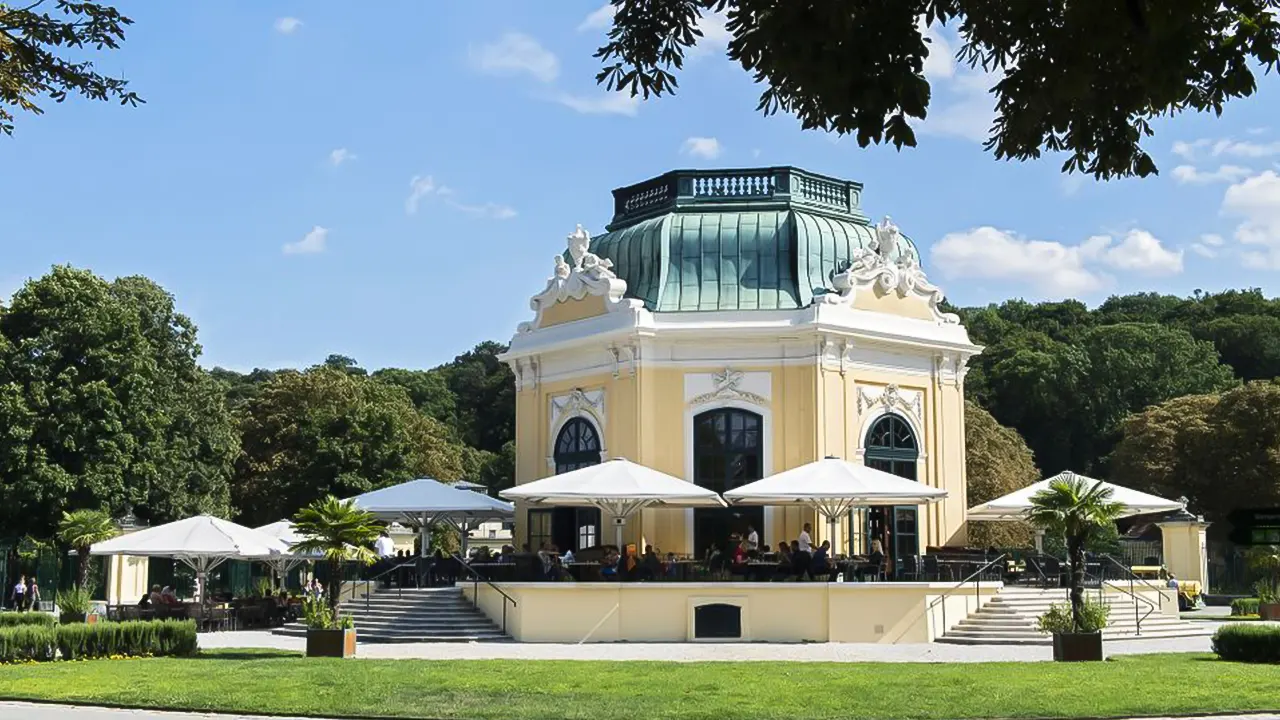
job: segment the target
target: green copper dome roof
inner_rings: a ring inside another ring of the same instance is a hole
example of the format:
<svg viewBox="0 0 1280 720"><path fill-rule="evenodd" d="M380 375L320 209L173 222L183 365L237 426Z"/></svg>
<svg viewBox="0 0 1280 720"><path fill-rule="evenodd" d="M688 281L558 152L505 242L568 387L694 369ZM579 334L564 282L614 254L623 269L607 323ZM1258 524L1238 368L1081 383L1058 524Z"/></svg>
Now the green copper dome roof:
<svg viewBox="0 0 1280 720"><path fill-rule="evenodd" d="M613 262L613 269L627 284L626 296L642 300L650 311L680 311L797 309L808 306L815 297L831 289L830 277L861 248L870 249L877 232L859 206L862 185L787 167L713 171L691 170L675 171L614 192L615 214L605 233L592 239L590 251ZM891 261L908 253L920 259L911 240L901 235L898 246L890 254Z"/></svg>

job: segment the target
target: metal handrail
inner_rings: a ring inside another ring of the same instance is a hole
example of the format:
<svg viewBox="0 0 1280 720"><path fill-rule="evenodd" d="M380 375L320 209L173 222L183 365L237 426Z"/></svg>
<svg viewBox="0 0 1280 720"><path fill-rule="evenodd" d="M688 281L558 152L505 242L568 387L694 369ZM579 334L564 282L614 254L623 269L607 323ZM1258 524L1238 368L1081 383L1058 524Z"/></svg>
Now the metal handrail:
<svg viewBox="0 0 1280 720"><path fill-rule="evenodd" d="M989 561L985 564L932 601L927 608L927 614L931 612L936 605L942 603L942 631L945 635L949 627L946 620L946 606L944 600L971 580L975 580L975 598L980 604L980 587L982 574L995 564L1005 561L1009 553L1004 553L994 559Z"/></svg>
<svg viewBox="0 0 1280 720"><path fill-rule="evenodd" d="M504 600L502 607L502 631L505 635L507 631L507 602L511 604L513 608L518 606L518 602L490 580L482 575L468 564L459 554L453 552L452 557L459 565L471 574L473 582L473 605L478 609L479 603L478 586L481 581L501 595Z"/></svg>
<svg viewBox="0 0 1280 720"><path fill-rule="evenodd" d="M1109 554L1103 554L1098 557L1104 558L1127 573L1130 587L1127 594L1135 600L1134 607L1136 634L1141 636L1141 625L1143 621L1158 609L1163 610L1163 594L1158 586L1151 585L1144 579L1137 576L1129 567L1125 566ZM1135 587L1135 581L1157 591L1158 605L1152 603L1147 599L1136 594ZM1137 600L1140 600L1149 606L1147 612L1139 617ZM1106 580L1102 579L1100 584L1105 585ZM1118 588L1123 592L1123 588Z"/></svg>
<svg viewBox="0 0 1280 720"><path fill-rule="evenodd" d="M370 590L370 585L386 576L403 568L412 566L416 567L418 560L398 564L372 577L362 581L365 590L366 610L370 609L370 601L372 593ZM398 593L397 598L403 598L402 592L403 583L397 583L397 589Z"/></svg>

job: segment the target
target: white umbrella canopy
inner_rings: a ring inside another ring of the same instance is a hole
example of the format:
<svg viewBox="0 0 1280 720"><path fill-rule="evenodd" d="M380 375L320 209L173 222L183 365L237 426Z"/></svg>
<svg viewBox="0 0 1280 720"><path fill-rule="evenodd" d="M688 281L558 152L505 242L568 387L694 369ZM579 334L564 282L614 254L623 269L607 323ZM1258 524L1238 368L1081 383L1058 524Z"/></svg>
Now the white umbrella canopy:
<svg viewBox="0 0 1280 720"><path fill-rule="evenodd" d="M455 488L432 479L422 478L369 492L349 499L355 502L356 506L369 512L379 519L389 521L406 519L415 524L420 522L423 516L436 519L473 520L507 519L514 516L514 506L482 493Z"/></svg>
<svg viewBox="0 0 1280 720"><path fill-rule="evenodd" d="M195 569L201 599L204 599L204 576L227 559L263 560L287 554L288 546L285 542L269 534L209 515L199 515L193 517L123 535L91 546L90 555L119 555L173 558Z"/></svg>
<svg viewBox="0 0 1280 720"><path fill-rule="evenodd" d="M798 504L814 507L819 514L826 518L833 538L837 522L857 507L929 504L943 499L949 495L946 491L856 463L833 457L827 457L727 491L724 496L731 504L776 506Z"/></svg>
<svg viewBox="0 0 1280 720"><path fill-rule="evenodd" d="M657 505L681 507L724 507L725 503L715 492L679 478L621 458L614 458L605 462L517 486L500 492L503 498L545 505L595 507L620 519L620 523L644 508ZM621 545L622 528L620 524L616 527L617 543Z"/></svg>
<svg viewBox="0 0 1280 720"><path fill-rule="evenodd" d="M944 499L948 494L946 490L933 487L860 464L832 457L827 457L727 491L724 496L731 504L752 505L774 505L803 504L813 506L830 521L840 517L854 507L928 504Z"/></svg>
<svg viewBox="0 0 1280 720"><path fill-rule="evenodd" d="M985 521L1008 521L1025 520L1031 508L1033 495L1049 487L1054 480L1077 478L1084 480L1092 487L1099 483L1112 491L1110 501L1123 505L1122 517L1154 513L1175 511L1184 508L1182 503L1065 471L1004 496L969 509L967 515L968 520Z"/></svg>

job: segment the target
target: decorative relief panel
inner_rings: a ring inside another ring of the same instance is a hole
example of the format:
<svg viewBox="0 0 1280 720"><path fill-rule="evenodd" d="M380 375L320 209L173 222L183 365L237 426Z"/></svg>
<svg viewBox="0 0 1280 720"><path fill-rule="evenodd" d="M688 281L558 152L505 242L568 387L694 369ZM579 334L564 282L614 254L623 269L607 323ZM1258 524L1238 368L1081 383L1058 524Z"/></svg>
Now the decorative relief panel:
<svg viewBox="0 0 1280 720"><path fill-rule="evenodd" d="M884 412L897 412L907 414L919 421L923 422L923 393L918 390L903 391L895 384L890 384L882 387L875 387L859 386L857 393L857 411L860 416L867 409L882 408Z"/></svg>
<svg viewBox="0 0 1280 720"><path fill-rule="evenodd" d="M766 407L770 403L772 374L768 372L741 372L728 367L716 373L686 373L685 378L685 403L691 407L724 400L733 400Z"/></svg>
<svg viewBox="0 0 1280 720"><path fill-rule="evenodd" d="M579 300L591 295L604 297L608 310L637 309L644 306L641 301L623 298L627 285L612 270L612 261L589 252L590 234L579 224L574 232L567 237L567 249L573 263L566 262L562 254L555 256L553 273L543 291L531 298L530 307L535 313L534 321L519 324L517 333L531 332L540 326L544 308L571 299Z"/></svg>
<svg viewBox="0 0 1280 720"><path fill-rule="evenodd" d="M943 324L959 324L959 318L956 314L942 312L940 304L944 298L942 291L930 283L914 254L901 255L896 261L890 261L889 255L897 245L900 234L896 225L887 216L876 227L876 239L871 248L856 250L847 265L832 275L831 280L836 292L823 296L823 302L851 304L858 291L876 288L885 293L894 292L901 298L913 296L925 299L936 323Z"/></svg>
<svg viewBox="0 0 1280 720"><path fill-rule="evenodd" d="M580 389L575 389L566 394L551 397L551 427L553 431L569 418L582 415L589 415L599 429L603 434L605 413L604 401L605 391L601 390L584 391Z"/></svg>

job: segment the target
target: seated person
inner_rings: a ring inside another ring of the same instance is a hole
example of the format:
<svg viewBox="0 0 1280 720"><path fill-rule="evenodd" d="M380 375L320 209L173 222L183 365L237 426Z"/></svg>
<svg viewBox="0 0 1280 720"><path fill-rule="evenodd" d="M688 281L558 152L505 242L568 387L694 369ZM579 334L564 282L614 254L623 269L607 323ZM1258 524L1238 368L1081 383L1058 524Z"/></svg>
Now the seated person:
<svg viewBox="0 0 1280 720"><path fill-rule="evenodd" d="M663 567L664 573L664 577L668 579L676 579L678 574L679 567L676 561L676 555L672 552L667 552L666 559Z"/></svg>
<svg viewBox="0 0 1280 720"><path fill-rule="evenodd" d="M161 592L161 600L163 604L172 606L181 604L181 601L177 598L175 590L170 586L166 586Z"/></svg>
<svg viewBox="0 0 1280 720"><path fill-rule="evenodd" d="M611 548L606 553L601 564L600 574L603 579L608 580L616 580L618 577L618 566L620 557L616 551Z"/></svg>
<svg viewBox="0 0 1280 720"><path fill-rule="evenodd" d="M791 548L792 573L802 580L808 576L812 558L810 552L802 551L799 541L791 541Z"/></svg>
<svg viewBox="0 0 1280 720"><path fill-rule="evenodd" d="M145 609L151 607L151 597L149 593L144 593L141 598L137 604L137 607Z"/></svg>
<svg viewBox="0 0 1280 720"><path fill-rule="evenodd" d="M641 580L647 580L651 581L660 578L662 574L662 564L652 545L646 545L644 552L639 562L639 575Z"/></svg>
<svg viewBox="0 0 1280 720"><path fill-rule="evenodd" d="M157 607L165 603L161 590L161 586L157 584L158 585L153 585L148 597L149 599L149 605L153 607Z"/></svg>
<svg viewBox="0 0 1280 720"><path fill-rule="evenodd" d="M810 573L814 580L824 580L831 581L836 576L836 570L832 565L829 558L830 546L830 542L825 540L821 544L815 551L812 556L810 567Z"/></svg>
<svg viewBox="0 0 1280 720"><path fill-rule="evenodd" d="M856 571L859 580L865 580L868 575L879 580L884 570L885 558L882 547L881 540L877 539L872 541L871 549L866 562L858 567Z"/></svg>

